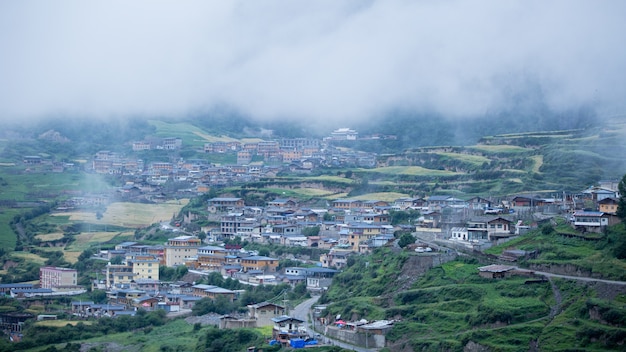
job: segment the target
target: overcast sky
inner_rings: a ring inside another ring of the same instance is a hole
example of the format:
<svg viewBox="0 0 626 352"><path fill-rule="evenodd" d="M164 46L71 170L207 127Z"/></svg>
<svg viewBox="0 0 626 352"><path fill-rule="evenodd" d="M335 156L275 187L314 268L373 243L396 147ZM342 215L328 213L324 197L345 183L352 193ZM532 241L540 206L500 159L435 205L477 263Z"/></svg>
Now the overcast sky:
<svg viewBox="0 0 626 352"><path fill-rule="evenodd" d="M111 116L138 115L179 116L219 106L230 106L254 117L308 119L333 122L372 118L392 109L435 111L450 117L477 115L507 107L507 96L528 86L540 87L550 107L557 109L592 103L610 112L623 108L626 100L626 1L528 1L417 1L338 1L225 1L45 1L0 1L0 120L13 120L50 115Z"/></svg>

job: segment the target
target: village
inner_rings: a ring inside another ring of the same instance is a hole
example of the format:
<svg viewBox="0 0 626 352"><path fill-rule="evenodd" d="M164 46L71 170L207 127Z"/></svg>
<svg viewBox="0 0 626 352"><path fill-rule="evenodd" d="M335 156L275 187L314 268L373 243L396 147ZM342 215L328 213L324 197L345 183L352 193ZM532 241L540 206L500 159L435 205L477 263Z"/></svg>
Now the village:
<svg viewBox="0 0 626 352"><path fill-rule="evenodd" d="M160 228L172 232L172 236L161 246L128 241L94 254L93 260L108 261L105 267L89 289L106 291L106 304L91 301L71 301L71 314L82 319L134 315L139 310L163 310L171 315L188 314L196 303L203 298L237 300L242 291L188 281L162 281L158 274L161 267L184 267L197 278L214 273L251 285L304 284L310 294L319 295L329 288L335 275L347 266L350 256L369 253L379 247L398 246L397 233L410 233L416 240L405 249L422 256L449 255L451 251L480 251L508 240L559 216L567 219L573 227L584 232L598 232L619 220L614 215L617 208L616 191L609 188L595 187L565 199L549 199L518 196L495 203L479 197L463 200L448 196L435 195L424 198L401 198L391 202L377 200L337 199L329 203L329 208L311 208L291 198L277 198L262 206L248 206L241 197L216 197L208 200L206 208L211 217L219 220L219 226L201 228L201 235L183 231L185 222L192 222L193 216L185 216L183 223L162 222ZM288 316L288 307L273 302L263 302L249 306L248 316L223 316L218 323L224 328L274 325L276 340L284 344L294 339L305 339L307 334L304 320ZM78 272L74 269L44 266L40 268L40 284L0 283L0 292L16 299L42 299L76 295L86 292L88 288L77 285ZM319 260L297 255L275 256L259 255L259 251L247 250L241 243L320 249ZM24 321L36 318L28 314L3 314L0 320L4 329L19 334ZM365 326L372 323L382 335L392 322L346 322L339 325L333 323L333 328ZM501 275L512 268L486 267L476 274ZM517 256L528 255L522 251L506 251L500 259L513 262ZM393 212L404 212L413 216L400 223L392 223ZM279 262L287 257L303 265L279 268ZM577 209L576 204L596 204L594 209ZM37 319L55 319L54 315L41 314ZM280 336L280 331L289 331L288 336ZM330 323L319 319L321 325Z"/></svg>

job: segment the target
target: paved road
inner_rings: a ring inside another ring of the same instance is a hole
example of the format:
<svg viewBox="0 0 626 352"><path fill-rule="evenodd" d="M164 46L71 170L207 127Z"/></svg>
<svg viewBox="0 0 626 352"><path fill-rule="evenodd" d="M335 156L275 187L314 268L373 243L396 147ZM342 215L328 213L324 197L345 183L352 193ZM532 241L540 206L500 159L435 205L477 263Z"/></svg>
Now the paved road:
<svg viewBox="0 0 626 352"><path fill-rule="evenodd" d="M312 330L310 326L310 316L311 308L318 300L319 296L313 296L313 297L296 306L291 313L291 316L304 321L307 322L307 331L310 336L313 336L318 333ZM322 336L319 340L321 342L328 341L328 344L334 345L348 350L360 352L376 352L376 349L369 349L357 346L352 345L344 342L327 337L322 334Z"/></svg>
<svg viewBox="0 0 626 352"><path fill-rule="evenodd" d="M622 285L626 285L626 281L617 281L601 279L589 277L574 276L557 274L552 273L548 272L537 271L529 269L523 268L515 267L516 270L523 270L530 271L537 275L540 275L548 277L561 278L572 280L576 280L588 282L600 282L610 284Z"/></svg>

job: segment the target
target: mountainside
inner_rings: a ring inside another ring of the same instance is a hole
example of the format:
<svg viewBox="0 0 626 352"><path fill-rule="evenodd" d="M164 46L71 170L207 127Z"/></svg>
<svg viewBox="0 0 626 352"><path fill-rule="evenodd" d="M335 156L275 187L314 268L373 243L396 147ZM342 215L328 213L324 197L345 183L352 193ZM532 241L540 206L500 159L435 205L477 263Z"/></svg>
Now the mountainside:
<svg viewBox="0 0 626 352"><path fill-rule="evenodd" d="M626 282L622 281L614 284L595 279L557 278L532 271L510 271L501 279L486 278L480 275L478 268L494 261L495 256L472 253L460 256L439 246L440 252L422 253L392 247L379 249L369 256L351 257L348 268L336 277L329 291L322 296L321 303L328 304L327 317L331 320L339 314L343 320L349 321L386 319L396 321L387 337L387 351L524 351L621 350L626 340L626 309ZM592 242L563 236L558 227L554 231L538 230L521 237L518 243L492 249L495 254L505 248L520 248L537 253L535 257L523 260L514 265L526 266L541 265L545 268L568 267L572 275L583 275L620 280L626 280L623 247L626 233L623 226L619 226L603 238ZM617 253L622 259L614 258Z"/></svg>

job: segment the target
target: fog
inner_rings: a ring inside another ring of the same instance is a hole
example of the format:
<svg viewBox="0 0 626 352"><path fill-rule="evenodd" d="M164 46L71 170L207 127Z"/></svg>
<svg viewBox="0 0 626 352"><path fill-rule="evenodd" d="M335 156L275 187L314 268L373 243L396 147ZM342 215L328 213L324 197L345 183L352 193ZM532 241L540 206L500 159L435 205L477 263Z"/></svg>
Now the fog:
<svg viewBox="0 0 626 352"><path fill-rule="evenodd" d="M607 115L624 112L626 56L622 38L626 32L626 1L360 1L21 1L0 1L0 121L14 121L56 115L95 117L138 115L174 117L225 106L258 119L306 119L318 123L342 123L379 117L389 110L430 111L452 118L477 116L507 108L516 95L532 88L552 110L588 105Z"/></svg>

